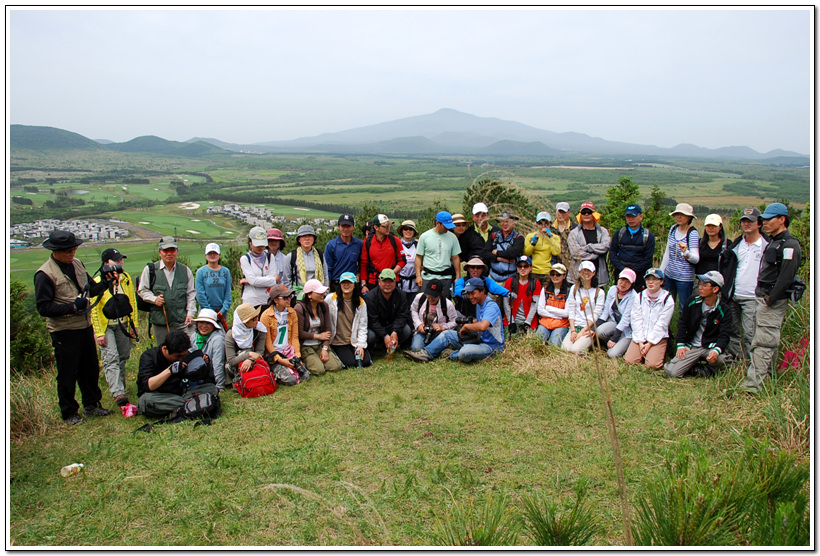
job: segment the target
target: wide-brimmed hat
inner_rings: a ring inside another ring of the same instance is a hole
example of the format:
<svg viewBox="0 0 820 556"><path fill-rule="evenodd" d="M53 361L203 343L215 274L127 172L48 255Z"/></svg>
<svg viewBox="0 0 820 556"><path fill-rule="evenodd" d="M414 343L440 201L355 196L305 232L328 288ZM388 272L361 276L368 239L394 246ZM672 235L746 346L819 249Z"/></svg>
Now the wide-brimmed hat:
<svg viewBox="0 0 820 556"><path fill-rule="evenodd" d="M398 233L402 233L403 229L405 228L412 229L417 235L417 229L414 221L410 220L406 220L401 223L401 224L398 229Z"/></svg>
<svg viewBox="0 0 820 556"><path fill-rule="evenodd" d="M297 230L296 236L297 240L301 237L309 235L313 235L315 240L317 238L315 230L312 226L306 224L301 226Z"/></svg>
<svg viewBox="0 0 820 556"><path fill-rule="evenodd" d="M239 318L243 324L248 322L254 318L259 316L261 308L262 307L256 308L250 303L243 303L238 306L235 310L235 316Z"/></svg>
<svg viewBox="0 0 820 556"><path fill-rule="evenodd" d="M213 324L216 329L222 330L221 324L218 321L218 317L216 312L211 309L206 308L202 308L199 312L197 318L193 319L194 322L207 322Z"/></svg>
<svg viewBox="0 0 820 556"><path fill-rule="evenodd" d="M54 230L49 234L49 238L42 243L42 246L53 251L70 249L80 245L84 242L76 238L76 237L72 232L61 230Z"/></svg>
<svg viewBox="0 0 820 556"><path fill-rule="evenodd" d="M286 247L286 241L281 230L276 228L268 229L266 234L268 243L272 240L280 240L280 250L284 250Z"/></svg>
<svg viewBox="0 0 820 556"><path fill-rule="evenodd" d="M693 208L690 204L684 203L678 203L673 211L669 213L671 217L675 215L673 214L679 213L687 216L691 216L697 218L693 212Z"/></svg>
<svg viewBox="0 0 820 556"><path fill-rule="evenodd" d="M468 223L463 215L459 213L454 213L456 214L452 214L452 218L453 224Z"/></svg>
<svg viewBox="0 0 820 556"><path fill-rule="evenodd" d="M514 214L512 210L508 209L503 209L499 215L497 219L500 220L515 220L516 222L520 218Z"/></svg>
<svg viewBox="0 0 820 556"><path fill-rule="evenodd" d="M486 264L480 257L476 256L474 256L465 263L465 266L474 266L478 267L478 266L486 268Z"/></svg>

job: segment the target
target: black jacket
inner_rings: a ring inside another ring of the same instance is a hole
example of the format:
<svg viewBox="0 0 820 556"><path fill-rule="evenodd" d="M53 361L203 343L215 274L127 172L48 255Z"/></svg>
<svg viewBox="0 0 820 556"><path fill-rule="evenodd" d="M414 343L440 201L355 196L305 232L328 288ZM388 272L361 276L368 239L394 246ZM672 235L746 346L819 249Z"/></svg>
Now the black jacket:
<svg viewBox="0 0 820 556"><path fill-rule="evenodd" d="M383 296L380 286L367 293L364 297L366 303L368 320L368 328L374 332L378 338L383 338L394 332L398 332L407 324L413 329L410 314L408 296L397 287L391 295L389 300Z"/></svg>
<svg viewBox="0 0 820 556"><path fill-rule="evenodd" d="M709 315L701 340L701 347L709 349L713 349L720 354L727 348L732 330L732 313L725 301L718 295L715 309ZM699 327L703 313L703 298L697 295L692 295L687 301L678 322L677 347L692 347L692 342Z"/></svg>
<svg viewBox="0 0 820 556"><path fill-rule="evenodd" d="M472 225L458 238L461 249L460 258L462 262L466 262L471 258L475 256L481 257L485 264L489 264L489 254L486 249L486 245L481 235L477 233Z"/></svg>
<svg viewBox="0 0 820 556"><path fill-rule="evenodd" d="M788 297L786 290L791 287L801 261L801 249L799 241L786 230L776 236L771 237L770 241L763 253L756 291L758 297L768 296L770 305L774 302ZM788 249L792 249L787 258L783 253Z"/></svg>
<svg viewBox="0 0 820 556"><path fill-rule="evenodd" d="M652 267L655 248L655 236L648 229L641 227L635 235L631 234L627 228L623 227L612 234L609 253L609 259L617 275L625 268L629 268L635 271L636 275L642 277L646 270ZM644 230L646 230L646 238L644 241Z"/></svg>
<svg viewBox="0 0 820 556"><path fill-rule="evenodd" d="M166 359L163 355L160 347L154 347L146 350L140 357L137 381L138 393L138 397L148 392L165 393L179 395L183 395L185 390L183 386L183 374L172 375L169 379L156 389L152 391L148 386L148 379L159 374L171 365L171 362ZM209 374L203 382L214 384L216 383L212 365L209 364Z"/></svg>

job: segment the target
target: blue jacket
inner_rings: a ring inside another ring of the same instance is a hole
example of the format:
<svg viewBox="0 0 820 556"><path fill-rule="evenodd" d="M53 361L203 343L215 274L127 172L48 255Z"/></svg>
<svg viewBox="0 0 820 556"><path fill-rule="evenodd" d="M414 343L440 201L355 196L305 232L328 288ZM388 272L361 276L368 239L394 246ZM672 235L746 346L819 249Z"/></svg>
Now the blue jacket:
<svg viewBox="0 0 820 556"><path fill-rule="evenodd" d="M199 268L196 273L195 280L196 298L200 308L207 308L221 313L227 317L232 302L231 287L231 277L230 272L227 267L221 266L219 271L212 270L206 265Z"/></svg>
<svg viewBox="0 0 820 556"><path fill-rule="evenodd" d="M324 255L325 265L328 269L329 279L338 281L340 276L345 272L352 272L358 276L361 255L363 247L363 241L357 237L352 237L349 245L342 241L340 235L328 242L325 248Z"/></svg>
<svg viewBox="0 0 820 556"><path fill-rule="evenodd" d="M509 291L505 288L501 286L489 277L485 277L484 279L487 292L491 294L507 297L509 296ZM461 297L462 295L465 284L465 278L461 277L455 282L454 287L453 295Z"/></svg>

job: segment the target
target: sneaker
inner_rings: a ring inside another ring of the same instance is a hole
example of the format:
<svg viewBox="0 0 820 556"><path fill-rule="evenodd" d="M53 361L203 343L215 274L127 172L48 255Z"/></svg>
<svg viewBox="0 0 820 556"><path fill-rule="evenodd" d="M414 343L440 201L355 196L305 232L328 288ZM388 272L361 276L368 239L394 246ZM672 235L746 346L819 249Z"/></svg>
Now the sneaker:
<svg viewBox="0 0 820 556"><path fill-rule="evenodd" d="M82 422L82 418L79 414L75 414L65 419L64 418L64 423L67 425L71 426L76 425Z"/></svg>
<svg viewBox="0 0 820 556"><path fill-rule="evenodd" d="M443 359L449 359L452 354L456 352L456 350L452 348L446 348L441 352L440 357Z"/></svg>
<svg viewBox="0 0 820 556"><path fill-rule="evenodd" d="M128 405L129 403L127 396L123 395L119 396L115 399L115 403L120 407L122 407Z"/></svg>
<svg viewBox="0 0 820 556"><path fill-rule="evenodd" d="M405 350L404 354L410 359L417 362L430 362L432 359L426 351L422 349L418 351Z"/></svg>
<svg viewBox="0 0 820 556"><path fill-rule="evenodd" d="M98 403L96 406L88 406L84 407L83 412L84 416L90 417L91 416L107 416L113 413L112 411L105 409Z"/></svg>

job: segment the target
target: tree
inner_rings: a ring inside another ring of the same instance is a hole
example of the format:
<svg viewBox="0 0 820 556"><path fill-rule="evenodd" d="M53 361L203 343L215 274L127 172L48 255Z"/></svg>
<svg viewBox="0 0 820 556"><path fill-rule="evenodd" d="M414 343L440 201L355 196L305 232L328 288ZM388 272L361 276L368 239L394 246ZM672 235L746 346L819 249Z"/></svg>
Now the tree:
<svg viewBox="0 0 820 556"><path fill-rule="evenodd" d="M618 185L612 187L606 192L607 203L600 212L601 216L600 225L608 229L611 234L625 225L624 215L626 207L631 204L639 202L640 198L640 193L638 185L634 184L631 177L621 177L618 182Z"/></svg>
<svg viewBox="0 0 820 556"><path fill-rule="evenodd" d="M53 362L53 353L44 320L40 318L35 309L33 295L27 295L25 284L18 280L13 280L10 285L10 316L9 321L10 357L9 361L12 371L22 374L41 372Z"/></svg>
<svg viewBox="0 0 820 556"><path fill-rule="evenodd" d="M476 178L466 190L463 198L464 216L472 215L472 206L478 202L483 202L488 206L490 217L495 218L505 209L509 209L522 220L533 221L538 211L536 207L530 200L523 190L510 181L504 183L485 174Z"/></svg>
<svg viewBox="0 0 820 556"><path fill-rule="evenodd" d="M668 231L675 222L673 217L669 213L665 196L661 190L657 185L653 185L651 193L649 198L645 200L642 225L651 231L654 235L656 239L654 260L656 265L660 264L667 243Z"/></svg>

